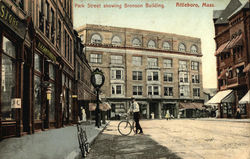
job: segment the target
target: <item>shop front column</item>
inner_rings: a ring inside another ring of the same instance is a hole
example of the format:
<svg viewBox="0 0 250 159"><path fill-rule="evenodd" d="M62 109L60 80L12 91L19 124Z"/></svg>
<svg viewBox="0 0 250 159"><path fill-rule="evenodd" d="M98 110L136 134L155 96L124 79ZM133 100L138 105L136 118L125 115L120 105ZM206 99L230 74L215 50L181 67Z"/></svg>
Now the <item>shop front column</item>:
<svg viewBox="0 0 250 159"><path fill-rule="evenodd" d="M161 103L163 102L159 102L158 105L158 109L159 119L162 119L161 112L162 114L161 109L163 104Z"/></svg>
<svg viewBox="0 0 250 159"><path fill-rule="evenodd" d="M148 102L146 108L147 106L147 119L151 118L150 117L150 113L149 104Z"/></svg>

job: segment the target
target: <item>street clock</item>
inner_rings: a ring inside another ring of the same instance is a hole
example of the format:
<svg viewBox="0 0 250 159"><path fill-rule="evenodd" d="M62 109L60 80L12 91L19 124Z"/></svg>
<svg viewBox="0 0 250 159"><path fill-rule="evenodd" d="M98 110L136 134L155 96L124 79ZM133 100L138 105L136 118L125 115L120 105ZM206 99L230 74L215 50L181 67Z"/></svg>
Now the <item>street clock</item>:
<svg viewBox="0 0 250 159"><path fill-rule="evenodd" d="M105 76L104 76L102 71L97 68L92 72L91 77L91 82L94 87L94 88L98 89L101 88L104 83L105 79Z"/></svg>

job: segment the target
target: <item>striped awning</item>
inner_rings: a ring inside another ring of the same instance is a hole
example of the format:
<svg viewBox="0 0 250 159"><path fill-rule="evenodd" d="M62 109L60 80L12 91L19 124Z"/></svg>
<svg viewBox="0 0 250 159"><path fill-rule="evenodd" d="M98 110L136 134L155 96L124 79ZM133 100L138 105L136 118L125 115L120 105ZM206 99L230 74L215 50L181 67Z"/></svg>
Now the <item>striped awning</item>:
<svg viewBox="0 0 250 159"><path fill-rule="evenodd" d="M235 47L235 46L239 46L242 45L242 34L241 34L237 36L231 40L227 46L227 48L230 48L228 49Z"/></svg>
<svg viewBox="0 0 250 159"><path fill-rule="evenodd" d="M243 69L243 72L247 73L245 72L250 72L250 63Z"/></svg>
<svg viewBox="0 0 250 159"><path fill-rule="evenodd" d="M223 44L216 50L215 55L215 56L226 50L227 50L227 45L228 45L230 41L227 41L227 42Z"/></svg>
<svg viewBox="0 0 250 159"><path fill-rule="evenodd" d="M245 104L250 103L250 89L245 96L239 101L239 104Z"/></svg>
<svg viewBox="0 0 250 159"><path fill-rule="evenodd" d="M212 98L206 103L206 105L208 104L212 104L227 103L233 103L235 101L235 97L233 91L234 90L223 90L225 91L220 91Z"/></svg>
<svg viewBox="0 0 250 159"><path fill-rule="evenodd" d="M218 77L218 79L225 79L226 78L226 74L227 70L225 68L225 71L224 69Z"/></svg>
<svg viewBox="0 0 250 159"><path fill-rule="evenodd" d="M184 103L180 102L179 105L180 103L179 108L182 109L200 109L201 110L205 108L201 106L203 106L203 103Z"/></svg>

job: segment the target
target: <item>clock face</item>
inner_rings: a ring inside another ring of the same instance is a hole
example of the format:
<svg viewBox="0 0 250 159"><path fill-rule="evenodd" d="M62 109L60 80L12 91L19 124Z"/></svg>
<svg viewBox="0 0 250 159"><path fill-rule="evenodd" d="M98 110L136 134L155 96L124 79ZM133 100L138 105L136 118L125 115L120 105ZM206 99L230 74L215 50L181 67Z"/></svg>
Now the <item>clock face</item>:
<svg viewBox="0 0 250 159"><path fill-rule="evenodd" d="M94 76L95 80L95 84L99 86L102 84L102 80L103 80L101 75L99 74L95 74Z"/></svg>

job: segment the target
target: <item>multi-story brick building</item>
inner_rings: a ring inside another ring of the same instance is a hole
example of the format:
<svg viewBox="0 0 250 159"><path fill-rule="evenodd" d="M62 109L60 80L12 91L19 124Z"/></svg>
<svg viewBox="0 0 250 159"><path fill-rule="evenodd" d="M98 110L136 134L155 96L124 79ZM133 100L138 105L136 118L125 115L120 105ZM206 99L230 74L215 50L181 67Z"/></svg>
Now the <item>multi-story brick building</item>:
<svg viewBox="0 0 250 159"><path fill-rule="evenodd" d="M1 72L1 82L0 121L0 140L7 137L16 136L20 136L24 134L30 134L37 131L60 127L64 124L69 124L77 120L75 116L76 112L73 112L77 109L73 103L72 95L76 93L74 90L74 40L73 23L72 0L63 1L61 0L38 0L34 1L24 0L0 0L0 34Z"/></svg>
<svg viewBox="0 0 250 159"><path fill-rule="evenodd" d="M101 97L107 99L112 108L107 117L113 117L118 114L125 112L129 106L130 98L134 96L141 106L141 113L144 118L149 118L153 112L156 118L160 118L165 115L166 111L169 110L171 114L177 117L180 110L184 110L182 116L192 117L198 108L200 110L203 102L202 71L202 65L201 58L202 56L200 39L191 37L173 34L151 31L127 28L93 25L88 25L78 28L77 30L85 46L85 54L93 69L97 67L103 71L105 76L105 81L102 91Z"/></svg>
<svg viewBox="0 0 250 159"><path fill-rule="evenodd" d="M230 2L224 10L214 11L215 40L216 41L217 49L215 54L217 61L217 65L218 87L219 92L208 102L211 103L218 103L218 107L220 112L220 117L236 117L236 108L239 106L241 110L241 117L246 118L250 117L249 93L250 85L250 63L249 65L250 57L250 49L249 45L250 35L250 16L249 1L244 4L237 0L231 0Z"/></svg>

